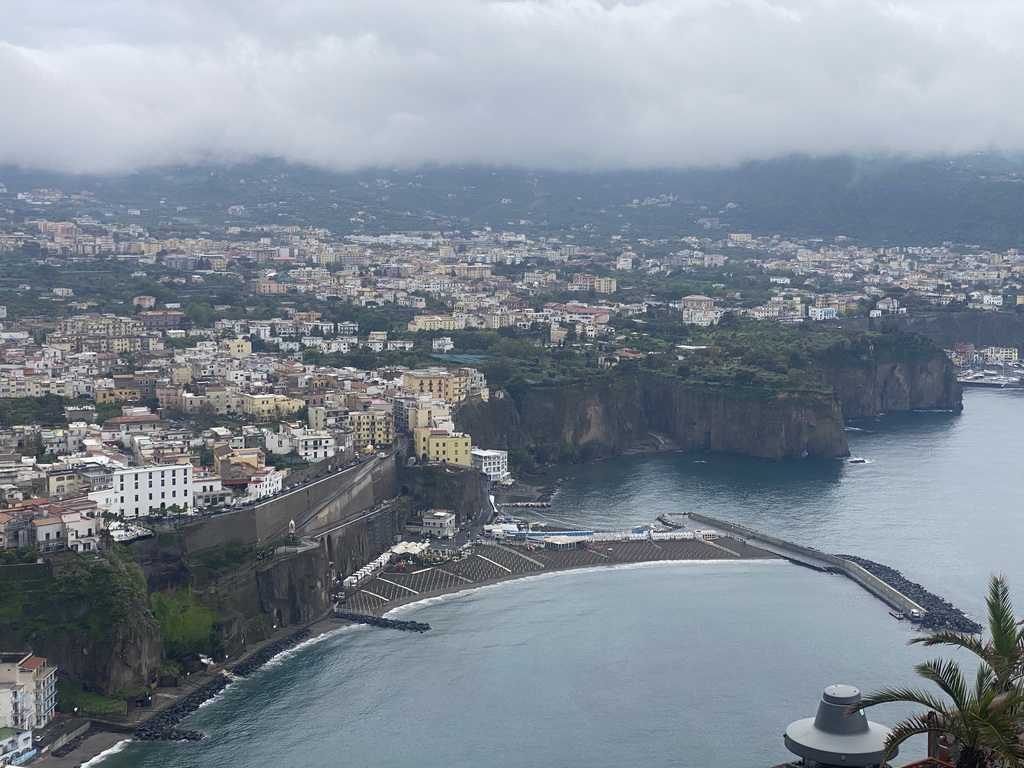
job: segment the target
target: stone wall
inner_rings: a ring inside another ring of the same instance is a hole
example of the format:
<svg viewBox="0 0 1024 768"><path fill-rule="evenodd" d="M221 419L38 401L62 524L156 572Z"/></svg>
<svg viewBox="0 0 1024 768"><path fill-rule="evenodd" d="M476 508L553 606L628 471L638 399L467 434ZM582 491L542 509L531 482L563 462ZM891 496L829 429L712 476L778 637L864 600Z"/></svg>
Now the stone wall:
<svg viewBox="0 0 1024 768"><path fill-rule="evenodd" d="M233 539L240 539L248 543L268 543L282 538L288 534L289 521L294 520L300 532L342 521L397 495L396 460L392 458L376 459L369 463L303 485L259 505L221 514L196 518L183 527L188 551L207 548Z"/></svg>

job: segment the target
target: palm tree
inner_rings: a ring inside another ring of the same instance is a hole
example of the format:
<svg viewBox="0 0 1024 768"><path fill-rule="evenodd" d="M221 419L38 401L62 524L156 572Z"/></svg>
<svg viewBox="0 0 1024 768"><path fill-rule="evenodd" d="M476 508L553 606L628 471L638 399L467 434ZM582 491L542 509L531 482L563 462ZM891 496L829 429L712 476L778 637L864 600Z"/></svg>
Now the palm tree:
<svg viewBox="0 0 1024 768"><path fill-rule="evenodd" d="M933 660L916 665L915 670L919 676L935 684L948 697L948 701L919 688L905 687L884 688L868 695L851 708L851 712L885 703L908 702L921 705L930 711L920 714L914 714L895 726L886 740L882 764L891 757L897 747L913 736L934 733L950 737L956 743L951 749L957 768L984 768L988 766L1024 767L1024 744L1021 740L1021 718L1024 713L1024 694L1018 687L1003 691L993 670L986 662L980 665L972 687L968 682L958 663L948 660Z"/></svg>
<svg viewBox="0 0 1024 768"><path fill-rule="evenodd" d="M1024 624L1016 619L1010 598L1006 576L999 574L990 578L986 605L990 639L985 641L975 635L945 630L923 637L912 639L910 643L919 643L926 646L947 645L962 648L977 656L991 668L995 675L997 688L1007 691L1013 686L1019 684L1024 673Z"/></svg>

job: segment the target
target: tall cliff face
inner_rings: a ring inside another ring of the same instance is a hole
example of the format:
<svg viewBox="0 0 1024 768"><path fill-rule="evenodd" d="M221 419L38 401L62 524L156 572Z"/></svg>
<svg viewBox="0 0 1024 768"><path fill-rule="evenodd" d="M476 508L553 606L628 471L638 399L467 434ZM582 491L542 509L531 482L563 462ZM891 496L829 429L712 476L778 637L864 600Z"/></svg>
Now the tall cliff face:
<svg viewBox="0 0 1024 768"><path fill-rule="evenodd" d="M735 453L773 459L803 456L838 457L849 455L843 420L916 409L961 410L962 391L949 360L928 340L884 335L869 342L830 350L818 364L822 382L831 392L791 391L692 384L670 376L647 372L599 380L587 385L533 387L506 397L462 407L456 415L460 426L482 447L505 448L522 446L539 462L618 455L653 431L667 436L684 449Z"/></svg>
<svg viewBox="0 0 1024 768"><path fill-rule="evenodd" d="M588 386L534 388L517 402L504 398L469 406L458 411L459 424L482 446L503 448L517 444L529 449L539 461L557 460L569 445L580 449L582 459L619 454L652 431L663 433L685 449L730 452L775 459L799 456L836 457L849 455L841 412L833 396L822 393L795 393L690 385L669 376L642 375Z"/></svg>
<svg viewBox="0 0 1024 768"><path fill-rule="evenodd" d="M944 355L940 357L921 357L899 361L885 361L871 360L862 365L826 366L824 370L826 379L832 387L841 405L844 419L870 418L879 414L915 410L962 410L962 386L957 382L954 367Z"/></svg>
<svg viewBox="0 0 1024 768"><path fill-rule="evenodd" d="M665 433L685 449L745 454L762 458L777 459L804 456L834 458L849 455L841 411L835 399L827 394L806 392L739 393L713 388L696 389L649 386L644 388L646 422L656 431Z"/></svg>
<svg viewBox="0 0 1024 768"><path fill-rule="evenodd" d="M407 519L411 519L424 510L431 509L446 509L455 512L460 525L477 517L482 505L483 492L479 473L469 468L417 465L400 467L398 474L400 495L409 499L405 507Z"/></svg>
<svg viewBox="0 0 1024 768"><path fill-rule="evenodd" d="M116 547L108 555L107 561L87 561L71 554L54 558L50 565L6 571L0 594L0 646L12 648L30 648L36 653L51 659L58 665L61 677L86 690L107 694L138 688L153 681L164 656L159 627L149 607L145 581L141 570L126 551Z"/></svg>

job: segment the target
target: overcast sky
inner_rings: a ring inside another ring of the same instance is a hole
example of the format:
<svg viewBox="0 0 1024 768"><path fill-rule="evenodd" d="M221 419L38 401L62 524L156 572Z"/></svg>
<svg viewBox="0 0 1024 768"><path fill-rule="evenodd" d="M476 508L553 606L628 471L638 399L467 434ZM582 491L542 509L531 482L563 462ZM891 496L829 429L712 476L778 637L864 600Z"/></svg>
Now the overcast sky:
<svg viewBox="0 0 1024 768"><path fill-rule="evenodd" d="M751 0L508 0L0 0L0 163L78 171L118 170L162 163L270 155L343 169L367 165L482 162L560 168L710 165L790 153L959 152L993 148L1024 150L1024 4L1018 0L788 0L782 3Z"/></svg>

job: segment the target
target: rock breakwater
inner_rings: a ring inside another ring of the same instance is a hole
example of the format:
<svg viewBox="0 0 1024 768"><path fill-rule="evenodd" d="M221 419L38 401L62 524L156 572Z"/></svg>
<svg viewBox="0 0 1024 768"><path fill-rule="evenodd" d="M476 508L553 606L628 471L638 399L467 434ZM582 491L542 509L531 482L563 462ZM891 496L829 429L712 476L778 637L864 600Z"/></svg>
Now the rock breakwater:
<svg viewBox="0 0 1024 768"><path fill-rule="evenodd" d="M196 741L204 738L200 731L176 728L179 723L197 710L201 705L221 692L230 682L230 676L221 673L215 678L170 707L158 713L135 731L133 739L140 741ZM254 672L280 653L311 637L312 633L307 629L303 629L264 647L232 669L232 674L245 676Z"/></svg>
<svg viewBox="0 0 1024 768"><path fill-rule="evenodd" d="M334 615L338 618L366 625L388 628L421 633L430 630L430 624L413 621L408 621L394 620L368 614L336 611Z"/></svg>
<svg viewBox="0 0 1024 768"><path fill-rule="evenodd" d="M981 625L967 617L960 609L916 583L909 580L898 570L858 556L843 554L838 556L857 564L925 609L927 613L917 622L922 628L935 630L949 629L970 634L980 634L983 629Z"/></svg>

